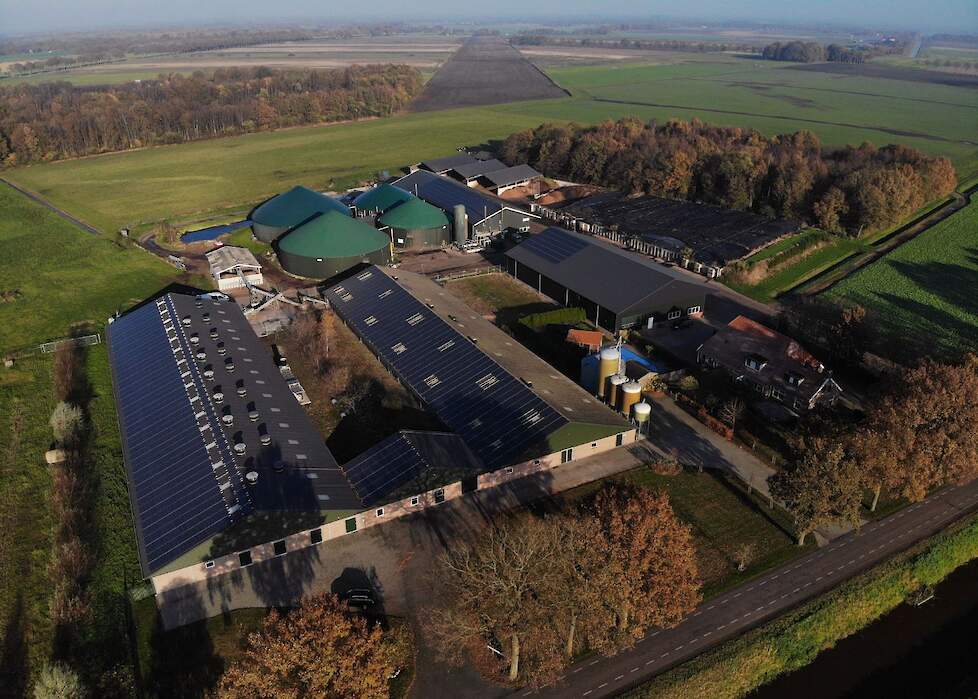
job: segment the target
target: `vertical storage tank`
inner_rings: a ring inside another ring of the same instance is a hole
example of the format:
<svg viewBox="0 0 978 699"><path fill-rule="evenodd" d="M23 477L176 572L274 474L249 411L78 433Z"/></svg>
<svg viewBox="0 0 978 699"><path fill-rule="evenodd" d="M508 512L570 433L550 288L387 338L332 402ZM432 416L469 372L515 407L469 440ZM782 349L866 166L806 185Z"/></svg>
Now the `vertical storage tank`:
<svg viewBox="0 0 978 699"><path fill-rule="evenodd" d="M636 382L631 381L621 386L619 407L621 413L627 417L631 415L632 407L640 401L642 388L640 384Z"/></svg>
<svg viewBox="0 0 978 699"><path fill-rule="evenodd" d="M642 401L637 403L633 407L633 417L637 426L637 429L640 434L648 434L648 430L650 422L651 406L647 402Z"/></svg>
<svg viewBox="0 0 978 699"><path fill-rule="evenodd" d="M607 383L612 375L618 373L620 361L620 353L618 349L614 347L608 347L601 350L599 356L599 363L597 393L598 396L604 398L607 390Z"/></svg>
<svg viewBox="0 0 978 699"><path fill-rule="evenodd" d="M453 228L453 241L460 245L466 241L468 237L468 227L466 210L464 205L460 204L456 204L453 209L453 215L454 219Z"/></svg>
<svg viewBox="0 0 978 699"><path fill-rule="evenodd" d="M608 382L608 392L607 401L608 405L615 407L619 402L619 397L621 386L629 381L624 375L616 374L611 376Z"/></svg>

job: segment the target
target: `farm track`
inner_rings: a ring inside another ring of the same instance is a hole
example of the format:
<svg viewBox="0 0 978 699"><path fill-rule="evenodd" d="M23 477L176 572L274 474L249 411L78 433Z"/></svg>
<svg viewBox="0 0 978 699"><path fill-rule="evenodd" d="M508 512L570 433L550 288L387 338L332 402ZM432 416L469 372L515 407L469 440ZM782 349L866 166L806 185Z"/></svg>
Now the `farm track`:
<svg viewBox="0 0 978 699"><path fill-rule="evenodd" d="M41 196L22 187L4 178L0 178L0 182L4 183L30 199L37 203L86 232L98 236L101 232L97 229L65 211L59 208Z"/></svg>
<svg viewBox="0 0 978 699"><path fill-rule="evenodd" d="M961 144L971 146L978 146L978 141L952 139L925 133L895 129L877 125L865 124L860 124L803 118L793 115L788 115L728 110L687 105L649 102L596 97L591 97L592 101L604 103L639 106L691 110L721 114L785 120L797 122L856 129L876 131L894 136L917 138L930 141Z"/></svg>
<svg viewBox="0 0 978 699"><path fill-rule="evenodd" d="M865 253L856 253L842 260L810 279L787 291L784 295L814 296L827 291L859 270L879 260L897 248L913 239L967 206L970 202L972 196L978 189L978 184L963 193L953 192L950 200L943 205L916 218L874 244L873 250Z"/></svg>

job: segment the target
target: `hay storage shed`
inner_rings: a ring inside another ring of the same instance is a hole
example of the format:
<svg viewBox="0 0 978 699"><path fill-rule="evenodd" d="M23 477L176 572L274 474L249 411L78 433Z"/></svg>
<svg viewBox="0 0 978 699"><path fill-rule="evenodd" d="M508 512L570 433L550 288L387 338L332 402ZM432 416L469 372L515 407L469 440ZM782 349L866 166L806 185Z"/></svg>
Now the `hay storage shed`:
<svg viewBox="0 0 978 699"><path fill-rule="evenodd" d="M392 242L399 248L418 249L441 246L450 242L449 220L442 210L411 195L408 199L390 209L378 218L378 226L390 229Z"/></svg>
<svg viewBox="0 0 978 699"><path fill-rule="evenodd" d="M353 203L358 212L366 214L370 213L379 214L412 197L408 192L389 184L383 183L368 190L357 196Z"/></svg>
<svg viewBox="0 0 978 699"><path fill-rule="evenodd" d="M304 223L280 238L275 245L280 263L285 271L298 276L320 279L327 279L361 263L385 265L391 261L390 241L386 234L379 231L362 221L335 211L329 211Z"/></svg>
<svg viewBox="0 0 978 699"><path fill-rule="evenodd" d="M316 215L332 211L350 217L350 210L335 199L302 186L297 186L268 200L257 207L252 212L250 217L255 238L269 244L290 229L298 226Z"/></svg>

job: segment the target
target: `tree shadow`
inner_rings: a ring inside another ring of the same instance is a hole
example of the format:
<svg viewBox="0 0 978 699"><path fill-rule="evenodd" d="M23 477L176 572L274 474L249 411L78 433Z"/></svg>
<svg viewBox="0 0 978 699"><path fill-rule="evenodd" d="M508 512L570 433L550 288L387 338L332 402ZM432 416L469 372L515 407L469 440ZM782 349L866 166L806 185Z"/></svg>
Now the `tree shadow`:
<svg viewBox="0 0 978 699"><path fill-rule="evenodd" d="M0 697L8 697L13 698L26 696L29 671L26 633L27 629L23 597L23 593L19 590L14 604L6 621L2 649L0 649Z"/></svg>

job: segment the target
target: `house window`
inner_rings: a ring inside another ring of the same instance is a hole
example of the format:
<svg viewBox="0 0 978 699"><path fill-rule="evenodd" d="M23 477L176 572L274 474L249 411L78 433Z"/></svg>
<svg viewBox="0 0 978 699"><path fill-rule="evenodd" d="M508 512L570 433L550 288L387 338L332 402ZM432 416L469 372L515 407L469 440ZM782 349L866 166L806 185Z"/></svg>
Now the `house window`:
<svg viewBox="0 0 978 699"><path fill-rule="evenodd" d="M310 531L310 539L312 545L316 545L322 542L323 540L322 532L321 527Z"/></svg>
<svg viewBox="0 0 978 699"><path fill-rule="evenodd" d="M410 505L413 506L418 506L420 501L420 500L419 496L412 496L410 500Z"/></svg>
<svg viewBox="0 0 978 699"><path fill-rule="evenodd" d="M246 567L251 565L253 561L252 558L251 551L249 550L238 553L240 567Z"/></svg>
<svg viewBox="0 0 978 699"><path fill-rule="evenodd" d="M667 320L674 320L680 318L682 315L682 311L677 309L676 310L672 310L667 313Z"/></svg>
<svg viewBox="0 0 978 699"><path fill-rule="evenodd" d="M784 394L782 390L778 388L772 388L770 395L771 397L777 400L783 400Z"/></svg>
<svg viewBox="0 0 978 699"><path fill-rule="evenodd" d="M381 507L382 508L377 508L375 513L377 517L383 517L385 514L385 509Z"/></svg>
<svg viewBox="0 0 978 699"><path fill-rule="evenodd" d="M701 312L701 306L697 305L694 306L692 306L687 309L687 314L690 315Z"/></svg>
<svg viewBox="0 0 978 699"><path fill-rule="evenodd" d="M350 518L345 521L345 529L346 533L354 533L357 529L357 525L356 518Z"/></svg>
<svg viewBox="0 0 978 699"><path fill-rule="evenodd" d="M804 380L804 378L801 374L791 371L785 373L785 379L789 386L800 386Z"/></svg>
<svg viewBox="0 0 978 699"><path fill-rule="evenodd" d="M506 467L504 470L506 474L510 475L514 473L514 468L512 467Z"/></svg>
<svg viewBox="0 0 978 699"><path fill-rule="evenodd" d="M215 561L211 560L205 562L205 568L207 569L211 569L215 567Z"/></svg>
<svg viewBox="0 0 978 699"><path fill-rule="evenodd" d="M616 435L616 447L619 447L623 445L624 435L623 433L620 433Z"/></svg>
<svg viewBox="0 0 978 699"><path fill-rule="evenodd" d="M567 463L572 460L573 456L573 448L569 449L566 449L561 452L561 464Z"/></svg>
<svg viewBox="0 0 978 699"><path fill-rule="evenodd" d="M280 540L273 543L273 547L274 555L279 556L284 555L287 551L286 540Z"/></svg>
<svg viewBox="0 0 978 699"><path fill-rule="evenodd" d="M761 371L766 366L767 362L766 358L757 354L749 354L745 359L745 366L754 371Z"/></svg>
<svg viewBox="0 0 978 699"><path fill-rule="evenodd" d="M444 489L438 489L434 491L434 498L436 505L445 501L445 494Z"/></svg>

